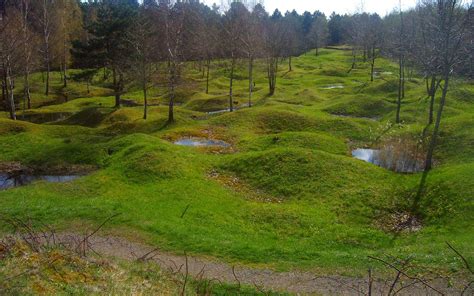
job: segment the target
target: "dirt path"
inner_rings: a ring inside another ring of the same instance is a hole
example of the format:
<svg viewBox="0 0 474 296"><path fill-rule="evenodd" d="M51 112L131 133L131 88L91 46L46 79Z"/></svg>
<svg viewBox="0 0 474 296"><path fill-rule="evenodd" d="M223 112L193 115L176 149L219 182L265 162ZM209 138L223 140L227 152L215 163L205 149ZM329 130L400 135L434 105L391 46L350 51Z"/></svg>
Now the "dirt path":
<svg viewBox="0 0 474 296"><path fill-rule="evenodd" d="M284 291L302 295L312 294L321 295L367 295L368 279L337 276L318 276L310 272L295 271L289 272L277 272L267 269L256 269L243 266L233 266L222 262L191 256L187 256L189 276L198 277L202 275L203 279L209 279L230 283L238 283L253 286L263 290ZM184 273L186 264L186 257L163 252L150 246L128 241L124 239L115 237L100 237L94 236L88 240L93 250L103 256L112 257L129 260L136 260L143 257L160 265L162 269ZM440 295L440 294L419 284L413 283L409 287L400 291L397 295ZM387 295L391 282L374 281L372 287L372 295ZM460 295L460 291L453 288L448 288L441 282L430 282L431 285L446 295ZM77 243L79 239L78 235L68 234L61 234L60 239L67 244L73 242ZM401 288L398 284L395 291ZM404 281L404 285L410 284Z"/></svg>

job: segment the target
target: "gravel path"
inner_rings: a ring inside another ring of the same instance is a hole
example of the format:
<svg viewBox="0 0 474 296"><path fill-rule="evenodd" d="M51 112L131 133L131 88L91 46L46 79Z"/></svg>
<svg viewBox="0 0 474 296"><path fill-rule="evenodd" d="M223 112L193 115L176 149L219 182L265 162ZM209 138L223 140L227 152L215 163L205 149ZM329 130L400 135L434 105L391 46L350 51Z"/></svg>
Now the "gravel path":
<svg viewBox="0 0 474 296"><path fill-rule="evenodd" d="M285 291L301 295L367 295L368 285L368 279L339 276L319 276L309 272L300 271L278 272L267 269L259 269L242 266L233 266L226 263L199 257L187 256L188 275L205 279L231 283L239 283L252 286L262 290ZM94 236L89 239L89 245L94 251L103 256L112 257L128 260L136 260L140 258L156 262L162 269L184 273L186 269L186 256L182 256L163 252L150 246L133 242L117 237L104 237ZM404 285L411 284L395 295L441 295L436 292L419 284L404 281ZM388 295L392 279L388 281L374 281L372 285L372 295ZM454 288L448 288L445 282L437 281L429 284L446 295L461 295L460 291ZM59 237L66 244L76 242L81 238L75 234L63 234ZM473 295L471 290L464 295ZM398 284L395 291L401 288Z"/></svg>

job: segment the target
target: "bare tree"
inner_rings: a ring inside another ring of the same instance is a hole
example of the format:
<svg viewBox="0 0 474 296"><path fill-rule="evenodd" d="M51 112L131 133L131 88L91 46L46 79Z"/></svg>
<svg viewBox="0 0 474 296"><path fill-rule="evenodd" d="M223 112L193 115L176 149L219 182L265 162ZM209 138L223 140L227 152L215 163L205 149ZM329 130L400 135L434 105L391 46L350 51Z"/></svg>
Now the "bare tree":
<svg viewBox="0 0 474 296"><path fill-rule="evenodd" d="M7 109L12 120L17 120L14 94L15 82L14 83L15 78L21 71L22 66L21 61L22 63L21 51L17 50L22 46L22 13L15 7L9 7L11 8L8 14L4 14L0 20L0 65L3 76L2 83L2 95Z"/></svg>
<svg viewBox="0 0 474 296"><path fill-rule="evenodd" d="M265 46L265 53L267 65L267 75L269 86L269 94L270 96L274 94L276 89L277 78L278 68L278 61L279 57L281 57L283 49L285 35L286 33L283 23L280 18L276 17L272 17L266 21L265 26L264 38Z"/></svg>
<svg viewBox="0 0 474 296"><path fill-rule="evenodd" d="M398 53L399 73L398 96L397 102L396 119L396 124L401 122L400 118L400 114L402 101L405 96L405 58L404 35L404 21L402 8L401 4L401 0L400 1L400 5L399 9L400 19L399 34Z"/></svg>
<svg viewBox="0 0 474 296"><path fill-rule="evenodd" d="M381 45L383 39L382 34L382 20L377 14L369 15L369 21L367 38L368 56L370 57L371 71L371 81L374 82L374 71L376 58L378 57L378 52Z"/></svg>
<svg viewBox="0 0 474 296"><path fill-rule="evenodd" d="M326 45L329 33L327 20L325 15L324 14L319 12L320 13L315 13L314 18L314 20L311 27L310 35L310 39L312 44L315 49L315 56L319 55L319 48L323 47Z"/></svg>
<svg viewBox="0 0 474 296"><path fill-rule="evenodd" d="M255 59L262 50L262 42L261 37L263 30L263 22L262 18L265 17L266 13L261 5L256 5L251 14L247 15L248 16L247 23L247 29L244 33L241 40L244 46L244 50L248 60L248 106L251 107L252 105L252 96L254 88L254 79L253 75L254 63Z"/></svg>
<svg viewBox="0 0 474 296"><path fill-rule="evenodd" d="M174 107L177 84L180 78L181 69L185 60L184 57L184 36L186 12L186 4L181 2L172 3L169 1L161 1L159 6L160 16L164 33L164 50L166 54L166 58L168 63L167 71L168 79L168 92L169 98L168 123L174 122Z"/></svg>
<svg viewBox="0 0 474 296"><path fill-rule="evenodd" d="M52 13L54 12L52 0L40 0L39 5L40 5L40 9L38 17L39 22L41 25L42 45L40 50L43 56L44 68L46 72L45 85L45 95L48 96L50 91L50 82L51 60L52 60L51 53L51 35L53 23L52 17Z"/></svg>
<svg viewBox="0 0 474 296"><path fill-rule="evenodd" d="M143 92L144 106L144 110L143 119L147 119L148 95L148 91L152 77L156 72L156 68L153 64L157 62L157 57L155 49L155 44L159 42L159 37L158 32L152 22L152 8L146 8L142 7L137 18L136 17L128 33L127 41L130 43L134 50L132 55L130 58L130 68L141 86Z"/></svg>
<svg viewBox="0 0 474 296"><path fill-rule="evenodd" d="M435 55L433 58L434 64L442 80L442 84L440 84L442 91L437 113L433 132L426 159L425 170L428 171L432 168L432 160L434 151L439 133L440 126L449 88L450 79L453 73L454 67L460 62L462 45L466 32L466 27L469 22L469 15L466 9L461 8L461 3L457 0L425 0L422 5L426 7L431 12L429 17L424 19L427 23L424 27L434 31L435 39L431 41L436 49Z"/></svg>
<svg viewBox="0 0 474 296"><path fill-rule="evenodd" d="M224 13L222 26L225 43L225 51L230 60L229 93L229 109L231 113L234 109L233 102L233 94L234 74L237 62L237 59L241 58L244 38L248 29L248 24L247 22L249 13L245 5L237 1L231 1L229 9Z"/></svg>
<svg viewBox="0 0 474 296"><path fill-rule="evenodd" d="M23 51L24 73L24 102L26 102L27 108L30 109L31 107L30 80L30 76L32 60L32 51L33 35L30 29L30 24L29 26L30 18L30 0L22 0L22 4L21 8L22 14L22 23Z"/></svg>

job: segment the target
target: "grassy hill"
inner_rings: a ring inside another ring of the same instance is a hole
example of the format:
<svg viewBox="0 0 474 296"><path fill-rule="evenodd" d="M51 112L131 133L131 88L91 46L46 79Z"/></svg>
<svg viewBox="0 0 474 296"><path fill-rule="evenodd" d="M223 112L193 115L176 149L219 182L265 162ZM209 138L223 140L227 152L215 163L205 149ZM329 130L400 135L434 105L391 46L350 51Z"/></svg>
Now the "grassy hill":
<svg viewBox="0 0 474 296"><path fill-rule="evenodd" d="M205 95L205 81L196 67L189 65L177 99L182 105L176 107L176 123L167 126L166 89L157 86L152 92L152 102L161 105L149 107L149 119L143 120L141 106L116 108L106 82L97 77L88 95L85 86L71 81L68 89L58 89L54 99L67 91L69 101L28 110L24 113L42 124L8 120L5 113L0 121L0 162L19 162L25 166L44 171L62 169L66 174L71 166L90 168L87 175L68 183L36 182L27 186L0 191L0 216L15 217L48 224L65 231L80 230L86 225L99 225L107 216L122 213L105 227L108 233L156 245L165 250L215 257L230 262L280 269L310 269L320 273L360 275L367 271L367 255L410 257L417 263L430 268L455 271L462 269L463 263L446 248L445 241L455 244L470 261L474 260L474 223L474 84L458 79L449 95L439 143L435 154L436 166L427 179L427 191L421 202L420 230L395 232L391 227L409 209L421 174L399 174L353 158L351 149L380 146L385 140L418 138L427 122L428 101L426 97L424 81L415 75L409 78L401 112L402 124L394 125L397 91L396 67L389 60L377 60L378 76L371 83L369 65L360 62L349 74L350 52L326 49L318 56L308 54L293 59L293 71L287 72L284 62L280 67L275 96L268 97L263 63L256 67L256 89L253 107L212 115L204 113L227 108L227 72L216 65L211 69L210 93ZM183 137L198 137L226 141L232 148L179 147L172 142ZM247 103L246 63L242 63L235 87L237 107ZM41 78L37 75L32 99L36 108L51 99L41 95ZM142 103L140 91L132 85L124 98Z"/></svg>

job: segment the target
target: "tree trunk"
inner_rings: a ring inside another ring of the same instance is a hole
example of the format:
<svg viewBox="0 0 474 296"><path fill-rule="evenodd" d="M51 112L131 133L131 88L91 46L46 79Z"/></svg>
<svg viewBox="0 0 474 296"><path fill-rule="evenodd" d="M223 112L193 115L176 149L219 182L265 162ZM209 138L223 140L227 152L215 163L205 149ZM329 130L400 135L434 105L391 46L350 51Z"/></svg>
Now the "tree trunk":
<svg viewBox="0 0 474 296"><path fill-rule="evenodd" d="M375 81L374 80L374 69L376 57L376 53L375 44L372 48L372 55L371 59L372 57L371 70L371 82Z"/></svg>
<svg viewBox="0 0 474 296"><path fill-rule="evenodd" d="M293 71L292 70L292 58L293 57L289 56L289 72Z"/></svg>
<svg viewBox="0 0 474 296"><path fill-rule="evenodd" d="M66 88L68 84L67 69L67 64L65 59L64 63L63 72L63 87Z"/></svg>
<svg viewBox="0 0 474 296"><path fill-rule="evenodd" d="M232 53L231 70L230 74L229 95L229 111L232 112L233 112L233 85L234 71L236 59Z"/></svg>
<svg viewBox="0 0 474 296"><path fill-rule="evenodd" d="M115 96L115 108L120 108L120 96L119 83L117 77L117 72L115 68L115 67L112 68L113 80L113 84Z"/></svg>
<svg viewBox="0 0 474 296"><path fill-rule="evenodd" d="M50 68L49 53L48 56L46 59L46 70L45 87L45 95L48 96L49 96L49 90L50 72Z"/></svg>
<svg viewBox="0 0 474 296"><path fill-rule="evenodd" d="M352 49L352 63L351 67L348 72L349 74L354 68L355 70L356 62L356 51L354 47Z"/></svg>
<svg viewBox="0 0 474 296"><path fill-rule="evenodd" d="M9 99L7 83L7 76L6 71L5 64L3 64L2 87L2 98L4 105L5 111L9 110L9 105L8 101Z"/></svg>
<svg viewBox="0 0 474 296"><path fill-rule="evenodd" d="M29 70L27 70L24 76L24 96L27 103L27 109L31 109L31 98L29 80Z"/></svg>
<svg viewBox="0 0 474 296"><path fill-rule="evenodd" d="M210 65L211 61L209 57L207 60L207 64L206 66L207 70L206 79L206 94L210 93L209 92L209 83L210 69Z"/></svg>
<svg viewBox="0 0 474 296"><path fill-rule="evenodd" d="M399 60L399 76L398 95L397 105L396 118L396 123L400 123L400 116L401 104L404 94L404 89L403 91L404 85L404 66L403 59L402 55L400 55Z"/></svg>
<svg viewBox="0 0 474 296"><path fill-rule="evenodd" d="M173 80L175 79L172 79L174 78L170 79L170 84L169 89L170 87L170 95L168 119L168 123L173 123L174 121L174 96L175 88Z"/></svg>
<svg viewBox="0 0 474 296"><path fill-rule="evenodd" d="M7 62L6 77L6 84L8 92L8 103L9 107L10 119L15 120L16 120L16 114L14 96L14 86L11 75L11 69L9 65L8 66L9 62Z"/></svg>
<svg viewBox="0 0 474 296"><path fill-rule="evenodd" d="M429 118L428 123L430 126L433 122L434 118L434 112L435 96L437 89L436 77L434 74L431 79L431 82L429 90L430 101L429 114Z"/></svg>
<svg viewBox="0 0 474 296"><path fill-rule="evenodd" d="M63 72L64 74L63 69L63 65L62 61L59 65L60 82L63 83L64 81L64 77Z"/></svg>
<svg viewBox="0 0 474 296"><path fill-rule="evenodd" d="M277 66L278 60L277 58L272 57L268 59L268 70L269 90L269 95L271 96L275 93L276 83Z"/></svg>
<svg viewBox="0 0 474 296"><path fill-rule="evenodd" d="M31 110L31 102L30 85L29 81L30 71L30 67L31 53L29 49L28 22L29 8L28 1L23 1L22 3L23 7L22 8L23 16L22 21L23 19L23 52L25 61L24 78L24 101L26 101L27 108Z"/></svg>
<svg viewBox="0 0 474 296"><path fill-rule="evenodd" d="M442 94L439 105L435 124L432 137L428 148L428 151L425 163L425 171L427 171L431 170L432 166L432 160L434 151L439 133L439 130L442 117L442 113L445 105L447 93L448 93L449 81L449 72L447 75L445 72L444 79L444 84L442 90Z"/></svg>
<svg viewBox="0 0 474 296"><path fill-rule="evenodd" d="M144 115L143 119L147 120L147 109L148 105L147 100L147 85L146 81L144 81L143 86L144 105Z"/></svg>
<svg viewBox="0 0 474 296"><path fill-rule="evenodd" d="M249 69L248 67L249 73L249 91L248 104L250 108L252 106L252 102L253 84L253 57L250 56L249 59Z"/></svg>

